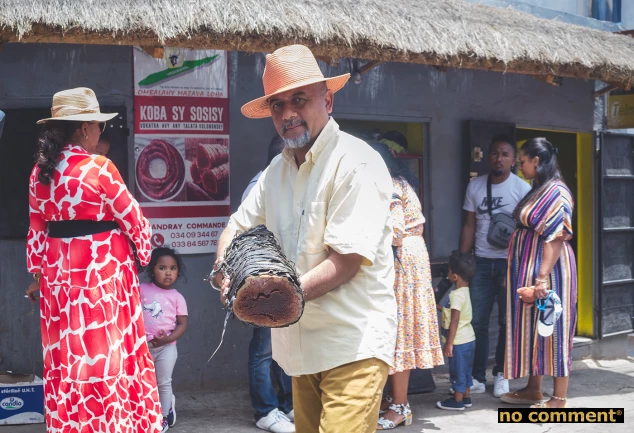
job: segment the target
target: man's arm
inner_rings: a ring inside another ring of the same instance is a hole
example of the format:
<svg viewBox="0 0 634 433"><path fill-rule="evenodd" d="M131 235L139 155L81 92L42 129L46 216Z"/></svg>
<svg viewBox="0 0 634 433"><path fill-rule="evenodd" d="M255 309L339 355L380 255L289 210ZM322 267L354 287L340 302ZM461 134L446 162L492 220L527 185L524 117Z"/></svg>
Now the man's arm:
<svg viewBox="0 0 634 433"><path fill-rule="evenodd" d="M320 297L332 290L350 281L357 273L360 269L363 258L360 254L341 254L331 249L327 258L321 263L300 278L300 284L303 291L305 301L309 301ZM218 242L218 257L216 260L216 266L222 259L221 254L227 248L237 231L228 226L221 235ZM216 276L215 283L221 287L221 304L225 302L225 292L228 288L231 282L220 273Z"/></svg>
<svg viewBox="0 0 634 433"><path fill-rule="evenodd" d="M218 239L216 258L213 269L217 270L219 265L224 259L224 255L227 248L238 233L261 224L266 224L264 203L265 191L264 184L268 167L260 176L257 182L248 193L238 210L232 216L229 222ZM220 300L224 304L225 299L224 292L229 286L229 280L224 278L223 274L219 272L214 280L214 284L221 287Z"/></svg>
<svg viewBox="0 0 634 433"><path fill-rule="evenodd" d="M232 225L227 225L218 240L216 258L213 269L217 270L219 265L224 259L224 253L237 233L237 229ZM221 287L220 294L220 301L224 306L226 299L226 292L230 284L230 280L224 277L223 272L218 272L214 280L214 284Z"/></svg>
<svg viewBox="0 0 634 433"><path fill-rule="evenodd" d="M236 235L238 230L232 225L228 225L223 231L218 240L216 256L215 266L219 264L224 258L224 255L227 248Z"/></svg>
<svg viewBox="0 0 634 433"><path fill-rule="evenodd" d="M476 219L475 212L465 211L463 213L463 224L460 239L459 246L460 252L471 252L473 246L475 234L476 226Z"/></svg>
<svg viewBox="0 0 634 433"><path fill-rule="evenodd" d="M360 269L363 258L360 254L341 254L331 249L328 256L324 261L304 275L300 279L301 288L303 289L305 301L313 300L346 283L352 279Z"/></svg>

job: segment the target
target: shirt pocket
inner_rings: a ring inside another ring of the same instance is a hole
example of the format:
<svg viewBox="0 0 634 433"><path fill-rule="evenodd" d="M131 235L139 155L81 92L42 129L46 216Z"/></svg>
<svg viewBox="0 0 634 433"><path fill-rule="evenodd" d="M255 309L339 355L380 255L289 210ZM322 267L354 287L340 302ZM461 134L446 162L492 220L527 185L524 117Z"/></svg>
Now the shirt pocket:
<svg viewBox="0 0 634 433"><path fill-rule="evenodd" d="M325 250L324 237L326 225L326 202L310 202L306 207L302 216L302 234L299 247L303 252L311 254L321 252Z"/></svg>

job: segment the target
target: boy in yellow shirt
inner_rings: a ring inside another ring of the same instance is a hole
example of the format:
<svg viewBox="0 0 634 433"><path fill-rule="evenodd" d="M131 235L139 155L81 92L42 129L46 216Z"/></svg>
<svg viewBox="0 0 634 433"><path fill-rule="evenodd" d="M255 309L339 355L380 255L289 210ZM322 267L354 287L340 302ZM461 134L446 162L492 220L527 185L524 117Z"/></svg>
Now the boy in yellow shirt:
<svg viewBox="0 0 634 433"><path fill-rule="evenodd" d="M470 388L473 384L472 369L475 352L475 334L471 324L472 312L468 283L476 273L476 262L473 254L454 251L449 259L449 271L448 278L456 286L449 295L448 304L442 308L442 316L443 338L446 333L446 341L443 352L449 358L450 380L455 393L453 397L437 402L437 407L446 410L462 410L466 407L471 407Z"/></svg>

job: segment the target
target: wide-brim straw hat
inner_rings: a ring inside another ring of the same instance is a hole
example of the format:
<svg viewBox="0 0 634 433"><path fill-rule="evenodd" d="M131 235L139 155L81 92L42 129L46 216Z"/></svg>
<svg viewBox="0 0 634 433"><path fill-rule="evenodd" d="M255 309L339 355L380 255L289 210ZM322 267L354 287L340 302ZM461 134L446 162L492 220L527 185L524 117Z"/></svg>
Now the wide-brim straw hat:
<svg viewBox="0 0 634 433"><path fill-rule="evenodd" d="M244 105L241 110L244 115L249 118L264 118L272 116L267 101L273 96L290 90L325 81L328 89L334 93L343 88L349 79L350 73L330 78L325 78L322 73L313 54L305 45L292 45L281 48L266 56L266 63L263 78L264 91L265 95Z"/></svg>
<svg viewBox="0 0 634 433"><path fill-rule="evenodd" d="M118 115L118 113L101 113L97 98L93 90L85 87L79 87L58 92L53 97L51 112L52 117L39 120L36 124L42 124L52 120L89 122L91 121L104 122L110 120Z"/></svg>

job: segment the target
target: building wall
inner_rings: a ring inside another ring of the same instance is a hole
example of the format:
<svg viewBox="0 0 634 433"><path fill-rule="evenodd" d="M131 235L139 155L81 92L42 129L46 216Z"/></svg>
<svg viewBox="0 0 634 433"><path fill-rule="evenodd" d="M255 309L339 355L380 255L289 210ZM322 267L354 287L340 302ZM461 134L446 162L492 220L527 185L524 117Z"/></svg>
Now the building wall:
<svg viewBox="0 0 634 433"><path fill-rule="evenodd" d="M463 197L467 173L462 161L468 145L462 133L464 120L479 120L513 122L523 127L591 132L593 124L592 82L566 79L562 88L551 87L528 76L461 70L441 72L434 68L420 65L385 64L366 74L359 85L351 83L336 95L334 117L349 117L397 121L401 120L427 122L428 145L425 157L430 182L424 188L431 205L426 229L431 235L430 249L433 257L442 259L458 246ZM126 47L6 44L0 55L0 108L49 107L53 93L68 87L87 86L95 90L102 105L125 105L128 110L129 129L133 130L131 49ZM224 344L212 362L206 363L219 342L225 314L217 302L217 293L201 280L212 269L213 255L185 256L187 281L177 284L189 303L190 327L178 344L179 356L174 377L176 389L223 389L246 386L247 352L251 330L235 320L229 322ZM41 373L38 312L22 295L31 280L25 269L24 240L0 240L0 288L4 295L0 307L0 369ZM231 139L231 202L234 209L238 206L242 192L253 175L265 165L268 141L274 132L270 119L246 120L239 112L241 105L262 94L261 76L264 66L264 56L259 54L230 53ZM337 68L323 68L326 76L349 72L351 62L342 61ZM133 166L131 158L129 174L133 180ZM130 155L132 159L132 140L130 136Z"/></svg>
<svg viewBox="0 0 634 433"><path fill-rule="evenodd" d="M592 0L464 0L468 2L497 7L506 8L510 7L519 11L531 14L541 18L584 26L606 31L615 32L623 29L618 24L607 21L601 21L592 18ZM632 3L628 0L622 0L622 20L626 21L625 14L628 14L628 21L633 19L632 5L626 5L626 3ZM599 1L611 1L609 0L596 0Z"/></svg>
<svg viewBox="0 0 634 433"><path fill-rule="evenodd" d="M622 21L621 24L623 28L629 30L634 29L634 2L625 0L622 0L622 4L621 17Z"/></svg>
<svg viewBox="0 0 634 433"><path fill-rule="evenodd" d="M545 8L576 15L586 16L589 0L519 0L514 3L522 3L543 8Z"/></svg>

